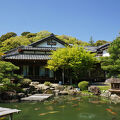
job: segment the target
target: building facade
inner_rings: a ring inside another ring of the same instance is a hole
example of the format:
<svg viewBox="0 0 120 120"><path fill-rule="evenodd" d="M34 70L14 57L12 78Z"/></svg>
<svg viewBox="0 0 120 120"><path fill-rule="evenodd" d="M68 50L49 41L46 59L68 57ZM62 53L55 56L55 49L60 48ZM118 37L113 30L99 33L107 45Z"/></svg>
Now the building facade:
<svg viewBox="0 0 120 120"><path fill-rule="evenodd" d="M55 82L62 81L64 78L67 82L67 76L64 75L62 70L60 70L60 69L55 72L52 71L47 68L46 69L47 61L50 59L51 51L55 51L59 48L64 48L67 46L72 46L60 40L53 35L55 34L51 34L51 35L43 39L33 43L27 46L21 46L19 47L6 52L5 54L7 54L2 57L5 61L11 62L16 65L20 67L21 68L17 71L15 72L17 73L24 76L25 78L29 78L33 80L34 81L38 81L42 83L42 82L47 81ZM97 53L98 56L104 56L106 53L103 51L106 50L109 45L103 45L105 46L95 47L86 47L84 48L93 53ZM104 75L100 78L100 74L98 73L99 75L93 75L97 77L93 77L89 78L90 79L104 79L105 76ZM84 79L89 79L88 78L89 77L85 78Z"/></svg>

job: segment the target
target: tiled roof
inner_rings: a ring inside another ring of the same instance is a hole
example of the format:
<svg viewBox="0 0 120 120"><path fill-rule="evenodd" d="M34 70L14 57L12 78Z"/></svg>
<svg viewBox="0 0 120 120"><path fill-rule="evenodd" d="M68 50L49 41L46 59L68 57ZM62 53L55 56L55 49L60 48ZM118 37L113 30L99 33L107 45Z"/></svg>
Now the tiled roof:
<svg viewBox="0 0 120 120"><path fill-rule="evenodd" d="M55 47L30 47L24 46L26 47L22 48L22 50L35 50L46 51L50 51L58 49Z"/></svg>
<svg viewBox="0 0 120 120"><path fill-rule="evenodd" d="M110 43L106 43L106 44L99 46L97 50L99 50L103 48L109 48L107 47L111 44Z"/></svg>
<svg viewBox="0 0 120 120"><path fill-rule="evenodd" d="M17 55L10 56L6 56L5 59L9 59L20 60L49 60L50 59L49 55L31 55L19 54L15 54Z"/></svg>
<svg viewBox="0 0 120 120"><path fill-rule="evenodd" d="M51 35L38 41L31 43L33 44L31 44L27 46L31 46L35 47L39 44L49 39L52 39L64 45L69 45L69 44L59 39L52 33Z"/></svg>

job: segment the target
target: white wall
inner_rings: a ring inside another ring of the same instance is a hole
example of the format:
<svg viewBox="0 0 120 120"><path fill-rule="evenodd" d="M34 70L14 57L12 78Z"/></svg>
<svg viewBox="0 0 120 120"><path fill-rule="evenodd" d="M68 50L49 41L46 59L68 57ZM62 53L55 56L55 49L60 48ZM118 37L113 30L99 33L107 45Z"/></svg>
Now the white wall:
<svg viewBox="0 0 120 120"><path fill-rule="evenodd" d="M103 50L103 56L106 57L111 55L106 51L108 50Z"/></svg>
<svg viewBox="0 0 120 120"><path fill-rule="evenodd" d="M52 47L64 48L66 47L62 44L54 40L52 40L52 42L56 42L56 45L52 45ZM46 41L42 43L41 43L35 47L51 47L51 45L47 45L47 41Z"/></svg>

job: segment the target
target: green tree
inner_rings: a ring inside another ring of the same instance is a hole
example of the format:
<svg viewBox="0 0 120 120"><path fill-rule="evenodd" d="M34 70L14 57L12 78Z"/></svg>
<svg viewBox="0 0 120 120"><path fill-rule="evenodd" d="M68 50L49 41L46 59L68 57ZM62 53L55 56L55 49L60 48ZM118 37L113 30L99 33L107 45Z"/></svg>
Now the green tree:
<svg viewBox="0 0 120 120"><path fill-rule="evenodd" d="M17 35L17 34L13 32L9 32L5 34L0 37L0 41L2 42L12 37L16 37Z"/></svg>
<svg viewBox="0 0 120 120"><path fill-rule="evenodd" d="M108 77L114 76L115 77L120 77L120 37L117 37L111 44L108 50L108 51L110 55L109 57L105 57L101 58L101 63L103 70L107 71L106 72Z"/></svg>
<svg viewBox="0 0 120 120"><path fill-rule="evenodd" d="M3 48L2 46L1 51L7 51L14 48L18 47L22 45L27 45L31 43L28 38L21 36L17 36L15 37L11 37L11 38L6 40L3 42L2 43Z"/></svg>
<svg viewBox="0 0 120 120"><path fill-rule="evenodd" d="M91 35L90 40L89 42L90 46L94 46L94 41L92 37Z"/></svg>
<svg viewBox="0 0 120 120"><path fill-rule="evenodd" d="M26 36L27 38L36 37L37 34L35 33L28 33Z"/></svg>
<svg viewBox="0 0 120 120"><path fill-rule="evenodd" d="M58 51L53 51L52 55L50 56L51 58L51 60L48 60L48 68L55 71L59 69L60 68L64 70L64 69L68 69L72 71L71 73L72 77L73 75L75 80L80 79L81 75L82 77L83 72L86 73L88 73L92 68L97 61L95 57L95 54L92 54L84 49L83 47L73 46L75 47L69 47L56 50Z"/></svg>
<svg viewBox="0 0 120 120"><path fill-rule="evenodd" d="M21 36L25 36L31 32L23 32L22 31Z"/></svg>
<svg viewBox="0 0 120 120"><path fill-rule="evenodd" d="M45 31L41 31L37 33L36 37L33 38L33 40L34 42L42 39L46 37L50 36L51 32Z"/></svg>
<svg viewBox="0 0 120 120"><path fill-rule="evenodd" d="M84 46L89 44L87 42L83 42L83 41L77 39L77 38L65 35L60 35L62 36L57 35L56 37L61 40L69 44L71 44L75 45L75 44L83 46Z"/></svg>
<svg viewBox="0 0 120 120"><path fill-rule="evenodd" d="M95 46L98 46L103 45L110 42L103 40L98 40L97 42L96 40Z"/></svg>
<svg viewBox="0 0 120 120"><path fill-rule="evenodd" d="M0 62L0 83L5 82L5 79L7 83L9 81L10 83L10 79L18 76L12 72L15 70L18 70L20 68L16 66L9 62L1 61Z"/></svg>

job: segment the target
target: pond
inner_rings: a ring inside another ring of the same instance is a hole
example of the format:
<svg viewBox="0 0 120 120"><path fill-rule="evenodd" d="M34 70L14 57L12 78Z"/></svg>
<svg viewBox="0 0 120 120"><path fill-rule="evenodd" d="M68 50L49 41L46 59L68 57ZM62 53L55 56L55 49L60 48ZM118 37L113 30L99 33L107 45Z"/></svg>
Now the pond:
<svg viewBox="0 0 120 120"><path fill-rule="evenodd" d="M23 110L18 114L14 114L14 120L120 120L120 104L114 104L107 100L102 98L94 97L82 97L64 96L60 96L56 97L47 101L40 103L42 102L30 102L12 103L0 103L1 108L2 107L6 107ZM7 118L6 120L8 120Z"/></svg>

